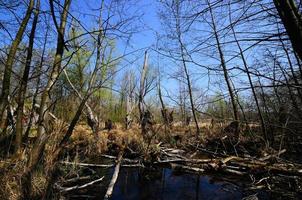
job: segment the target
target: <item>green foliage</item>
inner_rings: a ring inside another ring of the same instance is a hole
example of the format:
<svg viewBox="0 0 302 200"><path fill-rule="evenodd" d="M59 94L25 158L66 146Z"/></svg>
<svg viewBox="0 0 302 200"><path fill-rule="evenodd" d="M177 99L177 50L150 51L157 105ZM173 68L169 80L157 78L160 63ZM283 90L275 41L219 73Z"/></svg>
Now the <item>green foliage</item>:
<svg viewBox="0 0 302 200"><path fill-rule="evenodd" d="M216 93L215 95L208 100L210 102L207 108L207 110L206 112L216 117L221 118L225 118L231 116L231 114L229 111L229 110L230 103L226 101L221 93Z"/></svg>

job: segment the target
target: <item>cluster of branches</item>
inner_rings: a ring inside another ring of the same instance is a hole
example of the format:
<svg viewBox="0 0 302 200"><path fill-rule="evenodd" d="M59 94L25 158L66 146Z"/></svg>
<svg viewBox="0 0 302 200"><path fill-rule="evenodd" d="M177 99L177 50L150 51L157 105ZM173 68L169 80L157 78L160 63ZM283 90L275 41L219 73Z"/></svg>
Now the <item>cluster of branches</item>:
<svg viewBox="0 0 302 200"><path fill-rule="evenodd" d="M161 8L159 13L165 32L160 34L158 39L160 44L155 50L162 56L171 60L178 70L170 76L180 84L179 94L176 99L167 92L167 96L179 105L180 112L186 112L186 98L190 99L187 110L194 119L197 136L200 132L198 121L202 113L217 119L221 117L219 113L210 112L214 106L220 107L221 100L231 107L232 115L228 115L236 122L245 121L258 121L260 125L263 139L267 145L272 144L278 129L290 129L297 134L301 123L300 113L302 104L301 93L301 41L302 37L301 14L301 3L293 0L279 1L254 0L248 1L231 1L209 0L194 2L183 0L168 0L159 2ZM196 87L200 83L203 93L199 95ZM237 123L236 131L236 137L239 137L239 123ZM248 97L244 102L240 98L244 96ZM218 95L214 88L218 86ZM208 82L208 87L204 82Z"/></svg>

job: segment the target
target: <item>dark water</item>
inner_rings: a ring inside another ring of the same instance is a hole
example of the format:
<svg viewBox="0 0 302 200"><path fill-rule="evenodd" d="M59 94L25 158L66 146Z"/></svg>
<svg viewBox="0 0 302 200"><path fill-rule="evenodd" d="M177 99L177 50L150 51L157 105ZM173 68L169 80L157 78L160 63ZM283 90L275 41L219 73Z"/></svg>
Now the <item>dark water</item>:
<svg viewBox="0 0 302 200"><path fill-rule="evenodd" d="M129 171L125 172L123 176L121 176L114 193L111 199L158 199L162 200L191 199L241 199L242 195L240 189L234 187L234 185L229 184L222 182L217 182L213 180L207 176L201 176L189 174L181 174L173 173L172 169L163 168L160 174L149 173L145 174L144 173L140 174L134 171Z"/></svg>
<svg viewBox="0 0 302 200"><path fill-rule="evenodd" d="M259 199L269 199L267 193L260 191L251 193L247 193L244 188L243 180L229 179L227 182L222 175L199 175L187 173L180 173L168 168L160 168L156 170L145 170L134 168L122 168L114 188L113 195L111 199L116 200L133 200L131 199L140 200L175 200L198 199L235 199L241 199L251 194L257 194ZM100 176L105 175L105 180L99 184L76 192L65 196L68 199L103 199L105 193L114 169L100 169L94 172Z"/></svg>

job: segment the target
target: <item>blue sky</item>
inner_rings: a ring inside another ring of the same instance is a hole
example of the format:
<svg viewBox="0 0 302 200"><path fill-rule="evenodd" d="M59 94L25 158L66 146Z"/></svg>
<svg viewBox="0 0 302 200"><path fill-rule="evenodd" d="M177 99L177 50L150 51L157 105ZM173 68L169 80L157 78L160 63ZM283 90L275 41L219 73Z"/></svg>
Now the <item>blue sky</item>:
<svg viewBox="0 0 302 200"><path fill-rule="evenodd" d="M131 52L137 50L139 50L127 57L127 61L134 63L121 62L121 67L125 67L125 71L131 69L137 72L137 75L142 68L144 51L149 48L153 48L156 43L156 32L161 34L164 32L164 28L161 24L158 14L159 8L157 0L136 0L128 1L122 0L126 3L124 9L126 16L138 15L141 17L134 19L133 24L138 26L137 33L133 34L130 41L120 40L116 40L117 44L117 50L116 55L122 54L127 46L126 52ZM175 74L180 66L179 63L173 62L172 60L158 54L150 49L149 50L149 64L159 69L163 74L162 83L164 88L168 90L171 94L176 95L179 88L177 81L169 77ZM96 22L100 6L100 0L72 0L71 12L74 17L78 19L84 28L91 31L96 28L97 22ZM224 82L221 75L208 76L208 71L204 69L188 63L189 70L192 75L192 79L195 83L195 87L200 90L206 91L212 94L220 90L226 94L225 86L219 87L212 83L219 82ZM194 59L201 64L206 65L217 65L217 59L216 61L208 57L204 53L212 53L210 52L201 52L201 54L195 54ZM24 14L21 9L17 14L17 18L12 17L11 13L0 12L0 20L7 20L11 19L12 23L12 29L13 31L13 24L18 24L16 19L21 19ZM56 35L55 30L52 30L53 35L49 42L49 47L55 47ZM11 40L7 40L7 35L1 31L1 43L9 44ZM42 10L49 10L48 1L42 1ZM196 28L200 29L200 31L210 31L209 28L199 24ZM242 64L235 60L227 65L231 67ZM234 71L235 79L242 80L241 76L238 72ZM197 35L187 35L189 39L192 36L197 38L200 32L196 32ZM42 46L37 39L36 44L37 47ZM248 52L247 52L251 59L253 55ZM44 36L41 33L37 33L40 37ZM107 5L111 0L105 0ZM24 37L24 42L27 42L27 37ZM45 20L42 16L41 20ZM49 23L53 23L51 19ZM225 49L229 51L233 49ZM23 10L25 12L25 6ZM11 32L15 33L16 31Z"/></svg>

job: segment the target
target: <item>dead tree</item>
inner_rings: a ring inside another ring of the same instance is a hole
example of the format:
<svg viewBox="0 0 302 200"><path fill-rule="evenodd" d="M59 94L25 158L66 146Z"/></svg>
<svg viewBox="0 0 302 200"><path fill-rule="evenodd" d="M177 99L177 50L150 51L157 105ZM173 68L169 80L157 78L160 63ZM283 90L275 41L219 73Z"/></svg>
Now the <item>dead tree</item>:
<svg viewBox="0 0 302 200"><path fill-rule="evenodd" d="M112 128L113 130L113 124L112 120L109 119L105 121L105 128L103 129L110 131Z"/></svg>

